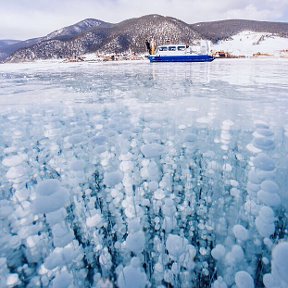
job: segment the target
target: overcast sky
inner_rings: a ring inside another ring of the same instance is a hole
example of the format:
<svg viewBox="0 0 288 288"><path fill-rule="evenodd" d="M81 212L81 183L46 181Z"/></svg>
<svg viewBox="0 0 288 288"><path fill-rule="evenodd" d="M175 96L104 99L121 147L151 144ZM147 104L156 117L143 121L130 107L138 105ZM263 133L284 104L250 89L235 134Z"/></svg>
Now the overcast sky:
<svg viewBox="0 0 288 288"><path fill-rule="evenodd" d="M86 18L94 18L106 21L112 23L116 23L126 19L137 17L150 14L159 14L165 16L171 16L182 20L190 24L203 21L212 21L232 18L288 22L288 0L184 0L88 0L0 0L0 39L17 39L22 40L35 37L43 36L53 31L80 21Z"/></svg>

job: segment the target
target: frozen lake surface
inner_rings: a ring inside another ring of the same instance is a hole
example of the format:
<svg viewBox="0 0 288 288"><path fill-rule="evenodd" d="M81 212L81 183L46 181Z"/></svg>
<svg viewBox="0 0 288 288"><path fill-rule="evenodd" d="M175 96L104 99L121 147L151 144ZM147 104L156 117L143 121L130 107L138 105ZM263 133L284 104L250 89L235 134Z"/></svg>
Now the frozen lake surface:
<svg viewBox="0 0 288 288"><path fill-rule="evenodd" d="M0 201L0 287L169 287L212 287L217 288L288 287L288 229L287 225L288 191L288 61L277 59L216 60L211 63L148 64L143 62L105 63L40 63L0 65L0 158L1 162Z"/></svg>

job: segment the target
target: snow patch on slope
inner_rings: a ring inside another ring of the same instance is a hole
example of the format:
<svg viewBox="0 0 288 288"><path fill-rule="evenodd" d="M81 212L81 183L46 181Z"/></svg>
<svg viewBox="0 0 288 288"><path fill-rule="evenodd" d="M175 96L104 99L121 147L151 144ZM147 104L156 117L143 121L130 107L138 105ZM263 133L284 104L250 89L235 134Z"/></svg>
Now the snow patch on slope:
<svg viewBox="0 0 288 288"><path fill-rule="evenodd" d="M233 55L240 56L238 55L252 56L257 53L266 54L270 54L276 56L280 56L282 50L288 50L288 38L279 37L271 33L256 32L250 31L243 31L233 36L228 40L219 41L218 43L214 45L213 50L218 51L223 51L228 52Z"/></svg>

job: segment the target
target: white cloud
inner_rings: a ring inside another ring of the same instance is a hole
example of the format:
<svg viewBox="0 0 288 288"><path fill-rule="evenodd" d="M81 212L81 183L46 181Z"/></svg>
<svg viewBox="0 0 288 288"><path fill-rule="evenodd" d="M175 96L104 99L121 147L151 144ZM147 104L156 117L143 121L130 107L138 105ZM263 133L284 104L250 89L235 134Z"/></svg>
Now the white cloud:
<svg viewBox="0 0 288 288"><path fill-rule="evenodd" d="M194 23L204 21L209 21L233 18L238 18L276 21L288 17L288 15L283 14L288 11L288 0L224 0L220 1L212 0L147 0L143 1L127 0L60 0L34 0L15 0L11 1L3 1L0 5L0 39L8 38L23 39L45 35L57 29L73 24L86 18L95 18L109 22L116 23L126 19L137 17L149 14L159 14L165 16L171 16L182 20L188 23Z"/></svg>
<svg viewBox="0 0 288 288"><path fill-rule="evenodd" d="M258 9L252 4L250 4L245 7L241 9L234 9L230 10L225 13L225 18L236 19L236 18L241 19L265 20L271 20L271 21L275 20L280 19L283 13L283 10L276 9L272 7L269 9L265 8L263 9Z"/></svg>

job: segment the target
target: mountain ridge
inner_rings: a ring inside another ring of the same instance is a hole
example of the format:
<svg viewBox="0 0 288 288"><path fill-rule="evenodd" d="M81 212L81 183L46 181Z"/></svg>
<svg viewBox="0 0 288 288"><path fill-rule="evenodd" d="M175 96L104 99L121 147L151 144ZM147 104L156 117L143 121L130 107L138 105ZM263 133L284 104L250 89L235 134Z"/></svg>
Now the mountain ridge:
<svg viewBox="0 0 288 288"><path fill-rule="evenodd" d="M92 18L88 18L74 24L52 32L45 36L16 43L15 45L11 45L10 50L4 59L7 62L14 62L31 61L39 59L48 59L76 57L83 54L98 52L99 53L124 53L129 51L133 53L143 53L146 51L145 40L153 38L158 45L167 42L197 43L200 39L206 39L216 43L222 40L229 39L234 35L242 31L249 30L257 32L270 33L277 36L288 38L288 23L237 19L232 19L189 24L179 19L168 16L163 16L156 14L152 14L136 18L128 19L115 24Z"/></svg>
<svg viewBox="0 0 288 288"><path fill-rule="evenodd" d="M264 32L271 33L280 34L284 37L288 37L288 23L282 22L257 21L255 20L232 19L223 20L206 22L200 22L190 25L197 31L201 31L201 34L206 37L213 42L216 42L220 40L223 40L239 33L243 31L248 30L256 32Z"/></svg>
<svg viewBox="0 0 288 288"><path fill-rule="evenodd" d="M114 24L91 18L87 18L74 24L62 28L54 31L46 35L41 37L28 39L23 41L19 41L14 44L4 46L2 50L0 46L0 62L4 60L11 55L13 55L16 51L27 48L31 47L38 44L43 41L56 40L65 41L70 40L74 37L76 37L82 33L87 32L95 26L102 27L110 27Z"/></svg>

